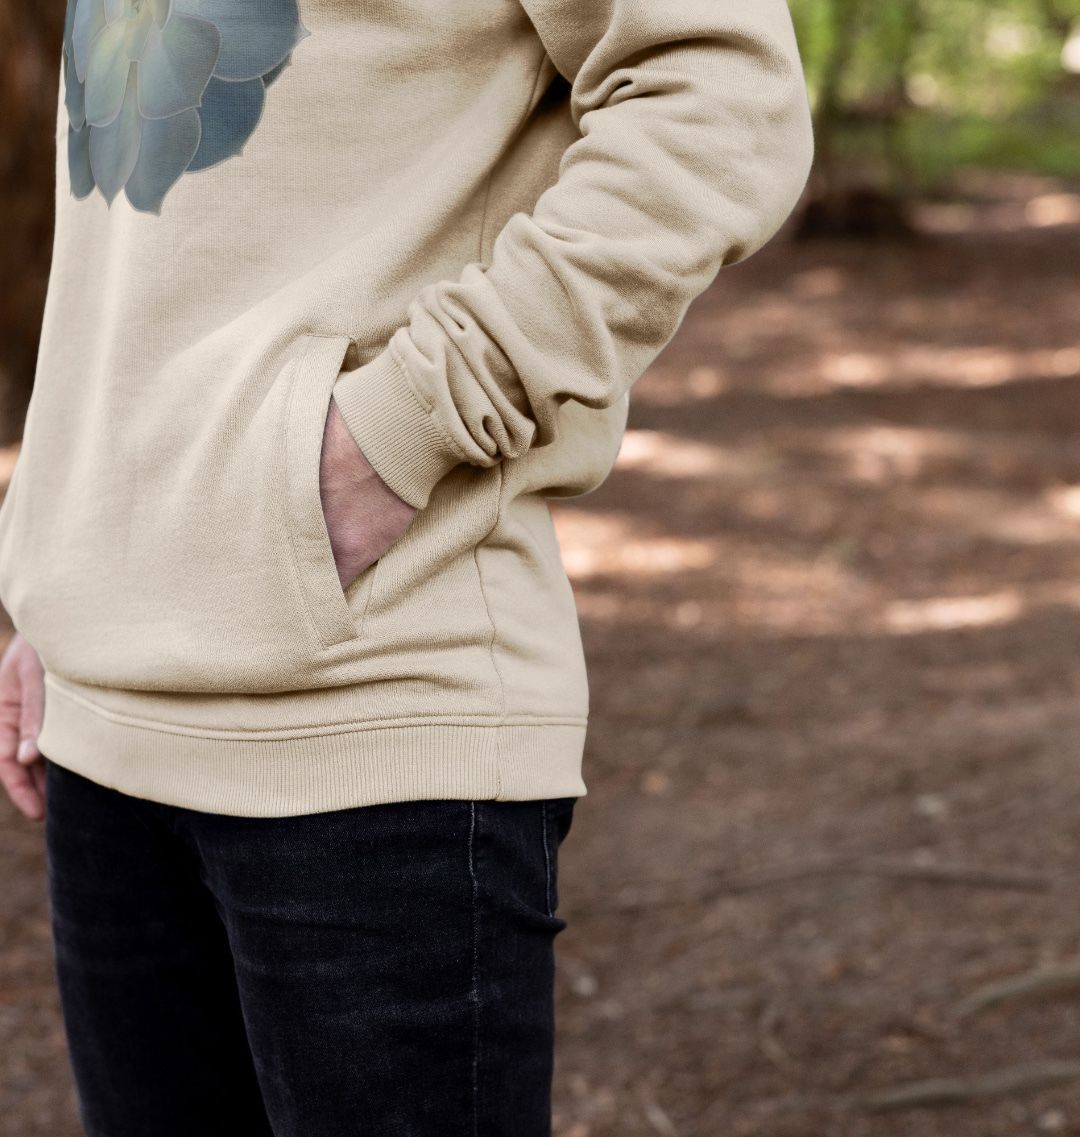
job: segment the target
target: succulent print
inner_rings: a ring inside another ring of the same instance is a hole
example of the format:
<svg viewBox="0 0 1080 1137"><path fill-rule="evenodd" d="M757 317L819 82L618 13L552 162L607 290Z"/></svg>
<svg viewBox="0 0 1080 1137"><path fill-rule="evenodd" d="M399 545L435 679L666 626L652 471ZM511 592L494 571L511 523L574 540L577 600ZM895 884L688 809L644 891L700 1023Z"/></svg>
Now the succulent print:
<svg viewBox="0 0 1080 1137"><path fill-rule="evenodd" d="M300 19L296 0L67 0L63 55L65 101L69 122L67 155L73 196L85 199L96 186L110 206L121 189L134 209L157 214L167 193L184 173L204 169L239 154L261 118L266 89L288 64L294 47L309 34Z"/></svg>

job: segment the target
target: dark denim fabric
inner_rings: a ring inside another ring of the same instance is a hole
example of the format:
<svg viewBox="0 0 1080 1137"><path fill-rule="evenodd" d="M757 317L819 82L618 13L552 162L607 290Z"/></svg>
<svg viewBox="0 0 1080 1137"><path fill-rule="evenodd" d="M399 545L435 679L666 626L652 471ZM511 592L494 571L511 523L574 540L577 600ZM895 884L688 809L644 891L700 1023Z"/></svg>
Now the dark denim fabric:
<svg viewBox="0 0 1080 1137"><path fill-rule="evenodd" d="M139 799L100 785L47 760L46 846L57 977L76 1088L87 1137L549 1137L554 1033L554 937L567 925L557 914L557 851L571 825L575 797L515 802L452 800L409 801L284 818L245 818L200 812Z"/></svg>

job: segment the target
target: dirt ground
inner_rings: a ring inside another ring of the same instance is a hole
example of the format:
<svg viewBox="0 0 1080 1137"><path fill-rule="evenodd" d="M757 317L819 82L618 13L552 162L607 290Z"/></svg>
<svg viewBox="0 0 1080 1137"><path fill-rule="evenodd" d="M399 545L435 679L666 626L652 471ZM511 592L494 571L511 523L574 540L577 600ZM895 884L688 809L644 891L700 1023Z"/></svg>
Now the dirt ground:
<svg viewBox="0 0 1080 1137"><path fill-rule="evenodd" d="M1025 178L968 178L963 200L922 209L923 240L906 244L780 242L722 275L634 391L629 431L616 470L597 492L553 505L580 612L590 669L591 723L585 770L588 789L560 855L560 911L556 1130L560 1137L996 1137L1080 1132L1080 740L1080 188ZM0 808L0 1137L74 1137L77 1131L51 973L40 829Z"/></svg>

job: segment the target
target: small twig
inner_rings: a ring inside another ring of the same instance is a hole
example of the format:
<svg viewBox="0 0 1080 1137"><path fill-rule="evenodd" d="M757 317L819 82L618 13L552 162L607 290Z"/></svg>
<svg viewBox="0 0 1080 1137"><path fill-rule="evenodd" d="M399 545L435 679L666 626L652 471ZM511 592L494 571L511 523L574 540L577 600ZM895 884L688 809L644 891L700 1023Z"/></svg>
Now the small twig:
<svg viewBox="0 0 1080 1137"><path fill-rule="evenodd" d="M984 869L979 867L956 864L929 864L881 861L867 866L862 870L868 874L929 883L952 884L994 889L1045 892L1053 887L1053 880L1045 875L1025 871Z"/></svg>
<svg viewBox="0 0 1080 1137"><path fill-rule="evenodd" d="M1011 978L986 984L978 988L957 1004L953 1011L954 1018L961 1019L987 1008L1006 1002L1028 998L1036 998L1049 994L1058 994L1080 990L1080 957L1057 964L1041 966Z"/></svg>
<svg viewBox="0 0 1080 1137"><path fill-rule="evenodd" d="M993 870L964 864L926 863L887 859L845 857L800 862L720 877L706 883L695 893L680 892L677 887L682 879L652 882L619 892L608 907L624 910L708 901L720 895L733 895L801 881L809 878L851 874L936 884L1007 890L1043 892L1053 889L1054 881L1045 875L1015 870Z"/></svg>
<svg viewBox="0 0 1080 1137"><path fill-rule="evenodd" d="M939 1078L910 1083L856 1098L852 1103L855 1108L870 1112L881 1112L918 1107L964 1104L982 1098L1035 1091L1080 1079L1080 1062L1046 1062L1013 1067L970 1078Z"/></svg>
<svg viewBox="0 0 1080 1137"><path fill-rule="evenodd" d="M763 1053L774 1065L785 1072L790 1073L799 1068L785 1049L777 1036L776 1030L783 1017L782 1006L777 998L769 998L764 1005L758 1019L758 1042Z"/></svg>
<svg viewBox="0 0 1080 1137"><path fill-rule="evenodd" d="M677 1137L677 1132L673 1123L664 1110L656 1102L649 1101L644 1104L643 1110L646 1119L654 1131L663 1137Z"/></svg>

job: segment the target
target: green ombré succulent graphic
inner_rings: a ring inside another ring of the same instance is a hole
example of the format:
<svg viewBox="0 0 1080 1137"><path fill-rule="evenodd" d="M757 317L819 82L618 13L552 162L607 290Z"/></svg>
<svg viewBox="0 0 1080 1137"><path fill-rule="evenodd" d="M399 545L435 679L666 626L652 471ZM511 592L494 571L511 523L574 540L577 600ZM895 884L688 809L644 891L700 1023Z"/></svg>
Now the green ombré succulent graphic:
<svg viewBox="0 0 1080 1137"><path fill-rule="evenodd" d="M204 169L239 153L261 117L267 87L289 63L293 49L309 32L301 22L296 0L68 0L63 53L65 100L69 120L68 157L72 193L84 199L96 186L110 205L122 188L134 209L159 214L164 197L184 173Z"/></svg>

